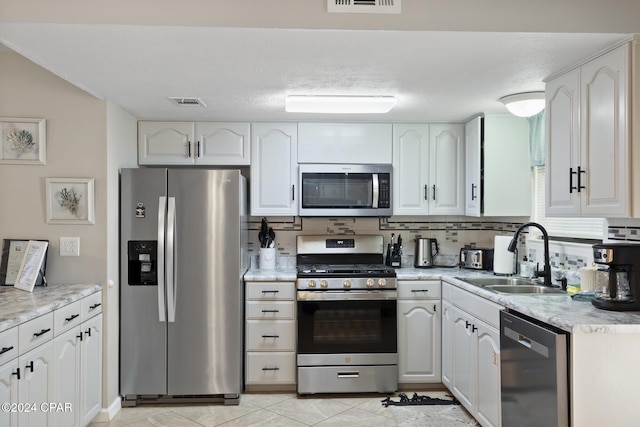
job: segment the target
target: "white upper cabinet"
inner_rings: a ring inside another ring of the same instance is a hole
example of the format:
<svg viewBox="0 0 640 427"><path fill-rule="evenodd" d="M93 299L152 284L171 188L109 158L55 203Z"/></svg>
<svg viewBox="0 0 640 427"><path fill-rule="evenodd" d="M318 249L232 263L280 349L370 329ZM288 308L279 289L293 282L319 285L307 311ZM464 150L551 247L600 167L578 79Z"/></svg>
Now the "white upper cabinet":
<svg viewBox="0 0 640 427"><path fill-rule="evenodd" d="M393 215L455 215L464 213L464 125L431 124L393 124Z"/></svg>
<svg viewBox="0 0 640 427"><path fill-rule="evenodd" d="M298 163L305 163L370 164L392 164L392 125L385 123L298 123Z"/></svg>
<svg viewBox="0 0 640 427"><path fill-rule="evenodd" d="M251 160L250 153L250 123L234 122L225 123L209 122L195 122L196 148L196 152L195 163L199 164L216 165L249 165Z"/></svg>
<svg viewBox="0 0 640 427"><path fill-rule="evenodd" d="M481 214L481 183L482 127L482 117L476 117L465 124L465 166L466 170L465 179L465 215L479 217Z"/></svg>
<svg viewBox="0 0 640 427"><path fill-rule="evenodd" d="M631 216L629 159L630 155L629 131L630 119L630 44L626 44L546 83L547 121L546 216L625 217Z"/></svg>
<svg viewBox="0 0 640 427"><path fill-rule="evenodd" d="M430 124L429 161L430 207L429 211L430 215L460 215L464 213L464 179L465 175L464 162L464 125L460 124Z"/></svg>
<svg viewBox="0 0 640 427"><path fill-rule="evenodd" d="M250 165L250 123L196 122L167 122L139 121L138 126L138 164L146 165Z"/></svg>
<svg viewBox="0 0 640 427"><path fill-rule="evenodd" d="M480 194L482 198L483 216L531 216L531 173L529 147L529 127L528 120L508 114L486 115L483 120L482 165L482 176Z"/></svg>
<svg viewBox="0 0 640 427"><path fill-rule="evenodd" d="M251 201L250 205L251 215L256 216L284 216L297 215L297 178L298 173L297 152L297 123L253 123L252 128L252 142L251 146L252 158L251 162L250 195Z"/></svg>

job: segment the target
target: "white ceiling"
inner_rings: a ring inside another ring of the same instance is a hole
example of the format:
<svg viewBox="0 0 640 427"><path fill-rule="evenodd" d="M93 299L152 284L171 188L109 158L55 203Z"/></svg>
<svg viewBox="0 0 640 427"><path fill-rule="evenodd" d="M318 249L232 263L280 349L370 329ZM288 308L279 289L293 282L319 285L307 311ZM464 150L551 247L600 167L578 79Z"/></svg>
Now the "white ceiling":
<svg viewBox="0 0 640 427"><path fill-rule="evenodd" d="M544 33L521 33L429 31L263 28L233 28L202 26L171 26L147 25L8 23L0 23L0 41L13 50L97 97L111 101L141 119L186 120L296 120L347 120L461 122L478 113L507 112L498 98L513 93L544 90L544 78L628 37L624 34ZM317 116L284 112L284 98L290 94L354 94L395 95L399 102L390 114L381 115ZM177 107L167 97L200 97L208 107Z"/></svg>

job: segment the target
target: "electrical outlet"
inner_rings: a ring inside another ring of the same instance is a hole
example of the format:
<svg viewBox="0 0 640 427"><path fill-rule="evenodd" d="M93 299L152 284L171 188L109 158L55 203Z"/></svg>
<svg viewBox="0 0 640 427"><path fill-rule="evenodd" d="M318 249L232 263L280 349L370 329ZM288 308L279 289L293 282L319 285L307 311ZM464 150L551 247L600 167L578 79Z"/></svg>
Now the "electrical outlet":
<svg viewBox="0 0 640 427"><path fill-rule="evenodd" d="M79 256L79 243L80 245L79 237L60 237L60 256Z"/></svg>

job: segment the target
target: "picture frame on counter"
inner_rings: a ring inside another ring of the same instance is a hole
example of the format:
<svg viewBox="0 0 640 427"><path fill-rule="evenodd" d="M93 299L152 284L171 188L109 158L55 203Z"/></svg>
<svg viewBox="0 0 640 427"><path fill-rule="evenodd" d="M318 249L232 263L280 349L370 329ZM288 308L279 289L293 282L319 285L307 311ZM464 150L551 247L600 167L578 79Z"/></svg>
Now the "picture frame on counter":
<svg viewBox="0 0 640 427"><path fill-rule="evenodd" d="M23 261L29 241L29 239L3 239L2 251L0 257L0 286L14 286L18 273ZM36 279L35 285L41 285L46 284L45 274L47 261L47 254L45 250L45 255L40 270L41 274ZM37 240L46 242L48 246L49 240Z"/></svg>
<svg viewBox="0 0 640 427"><path fill-rule="evenodd" d="M25 249L23 258L15 280L14 287L25 291L32 292L36 282L41 275L44 281L44 274L42 270L42 266L45 260L48 246L48 241L41 241L29 240Z"/></svg>
<svg viewBox="0 0 640 427"><path fill-rule="evenodd" d="M94 196L94 178L46 178L46 222L49 224L95 224Z"/></svg>
<svg viewBox="0 0 640 427"><path fill-rule="evenodd" d="M46 165L46 120L42 118L0 118L0 163L5 164L38 165Z"/></svg>

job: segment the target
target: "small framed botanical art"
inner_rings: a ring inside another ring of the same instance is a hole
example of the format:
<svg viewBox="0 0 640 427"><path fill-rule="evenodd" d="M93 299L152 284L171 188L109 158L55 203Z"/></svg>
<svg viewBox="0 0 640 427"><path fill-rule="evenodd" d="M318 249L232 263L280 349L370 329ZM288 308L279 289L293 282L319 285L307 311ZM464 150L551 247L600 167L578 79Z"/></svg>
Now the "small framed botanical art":
<svg viewBox="0 0 640 427"><path fill-rule="evenodd" d="M17 118L0 118L0 163L9 164L21 164L46 165L46 132L45 119Z"/></svg>
<svg viewBox="0 0 640 427"><path fill-rule="evenodd" d="M90 178L46 178L46 207L47 223L54 224L94 224L95 220L94 201L94 179Z"/></svg>

